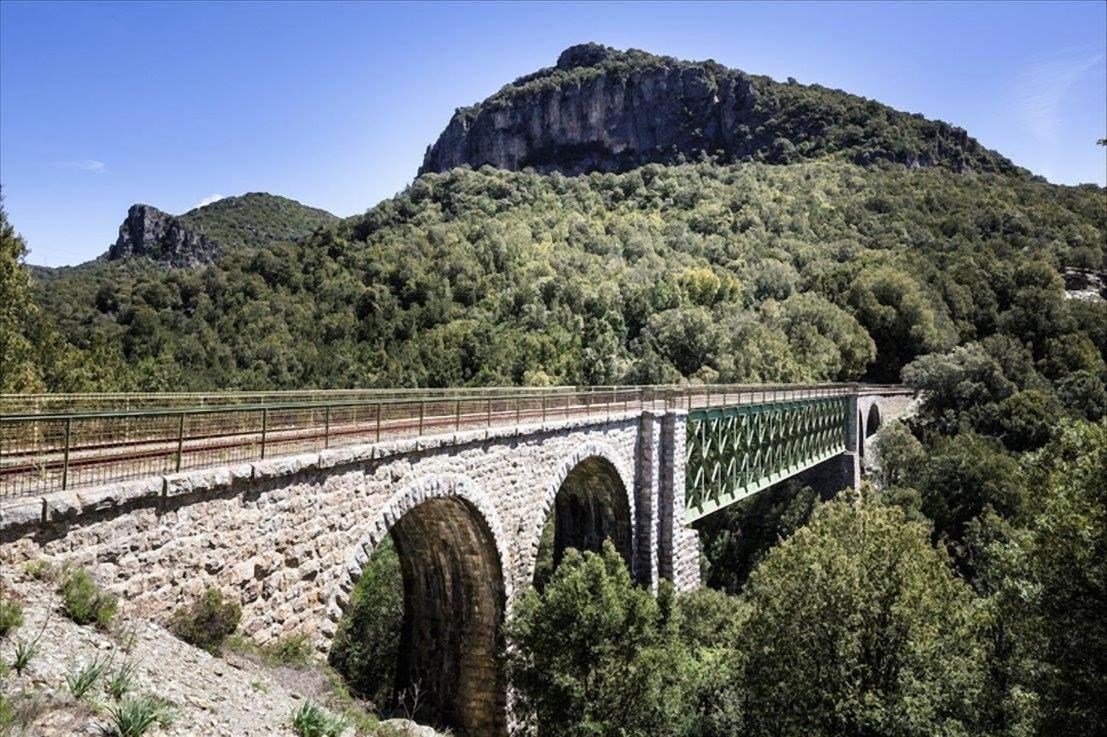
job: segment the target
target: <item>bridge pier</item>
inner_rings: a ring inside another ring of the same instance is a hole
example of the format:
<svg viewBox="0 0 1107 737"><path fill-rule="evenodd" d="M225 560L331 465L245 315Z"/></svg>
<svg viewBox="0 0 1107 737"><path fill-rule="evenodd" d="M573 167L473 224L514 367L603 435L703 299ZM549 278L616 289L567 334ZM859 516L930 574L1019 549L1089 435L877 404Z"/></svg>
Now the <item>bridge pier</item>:
<svg viewBox="0 0 1107 737"><path fill-rule="evenodd" d="M659 493L660 533L658 544L659 576L670 580L678 591L687 591L698 587L700 582L699 556L700 552L698 532L684 523L686 481L685 476L685 455L687 428L687 411L671 410L662 416L661 427L661 452L658 466L660 479Z"/></svg>

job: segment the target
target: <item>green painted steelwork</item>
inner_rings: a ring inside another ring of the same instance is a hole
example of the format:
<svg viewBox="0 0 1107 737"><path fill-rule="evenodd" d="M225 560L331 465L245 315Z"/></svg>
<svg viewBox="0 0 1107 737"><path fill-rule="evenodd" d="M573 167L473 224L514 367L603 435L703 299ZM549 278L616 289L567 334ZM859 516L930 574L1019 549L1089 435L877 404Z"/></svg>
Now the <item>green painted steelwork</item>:
<svg viewBox="0 0 1107 737"><path fill-rule="evenodd" d="M750 404L712 409L694 410L688 413L685 453L685 474L686 481L684 522L689 523L832 457L846 450L848 423L854 420L849 411L850 397L837 396Z"/></svg>

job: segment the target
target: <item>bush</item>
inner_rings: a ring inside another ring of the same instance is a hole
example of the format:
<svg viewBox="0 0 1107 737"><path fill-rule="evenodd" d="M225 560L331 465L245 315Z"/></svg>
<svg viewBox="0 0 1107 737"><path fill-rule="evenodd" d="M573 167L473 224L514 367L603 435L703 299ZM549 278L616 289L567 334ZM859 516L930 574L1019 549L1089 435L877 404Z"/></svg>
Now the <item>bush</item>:
<svg viewBox="0 0 1107 737"><path fill-rule="evenodd" d="M379 707L392 701L404 611L403 584L398 556L389 537L378 547L364 569L353 591L350 602L339 625L328 661L344 678L354 693L371 701Z"/></svg>
<svg viewBox="0 0 1107 737"><path fill-rule="evenodd" d="M302 669L311 665L313 650L306 636L301 634L294 634L266 645L260 648L260 654L270 664Z"/></svg>
<svg viewBox="0 0 1107 737"><path fill-rule="evenodd" d="M92 579L88 572L82 568L77 568L65 575L59 591L63 599L63 611L74 622L81 625L93 623L102 628L106 628L113 618L117 608L117 600L115 596L102 590Z"/></svg>
<svg viewBox="0 0 1107 737"><path fill-rule="evenodd" d="M348 726L346 720L327 711L311 700L306 700L292 714L292 729L300 737L338 737Z"/></svg>
<svg viewBox="0 0 1107 737"><path fill-rule="evenodd" d="M40 559L26 562L23 567L23 572L32 578L39 581L44 581L50 578L53 573L53 569L49 561Z"/></svg>
<svg viewBox="0 0 1107 737"><path fill-rule="evenodd" d="M22 607L20 603L12 599L0 596L0 639L4 638L10 633L22 625L24 621Z"/></svg>
<svg viewBox="0 0 1107 737"><path fill-rule="evenodd" d="M170 628L176 636L188 643L213 653L219 650L226 638L235 631L241 618L241 607L237 601L224 601L222 594L218 589L209 588L192 604L179 608L170 618Z"/></svg>

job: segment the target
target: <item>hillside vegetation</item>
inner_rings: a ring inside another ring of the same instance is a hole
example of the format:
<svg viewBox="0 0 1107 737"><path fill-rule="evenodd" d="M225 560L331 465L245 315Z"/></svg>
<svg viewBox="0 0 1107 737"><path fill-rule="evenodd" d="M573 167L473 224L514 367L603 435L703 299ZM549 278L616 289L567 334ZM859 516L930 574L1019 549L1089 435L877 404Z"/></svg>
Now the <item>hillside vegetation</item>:
<svg viewBox="0 0 1107 737"><path fill-rule="evenodd" d="M265 193L248 193L241 196L226 197L208 205L188 211L179 217L185 227L206 235L225 249L233 249L257 247L283 241L295 241L306 237L319 228L337 223L340 218L323 210L306 206L292 199Z"/></svg>
<svg viewBox="0 0 1107 737"><path fill-rule="evenodd" d="M100 264L56 273L38 296L76 345L118 352L116 386L150 389L248 389L309 387L712 381L896 380L901 366L916 356L1006 331L1044 361L1048 340L1103 318L1094 307L1066 303L1057 269L1060 264L1102 265L1107 219L1101 189L1058 187L1027 179L813 161L789 166L695 164L571 178L483 169L421 176L406 192L359 217L300 241L240 249L199 270L160 270L139 262ZM1088 333L1099 351L1107 350L1101 331Z"/></svg>

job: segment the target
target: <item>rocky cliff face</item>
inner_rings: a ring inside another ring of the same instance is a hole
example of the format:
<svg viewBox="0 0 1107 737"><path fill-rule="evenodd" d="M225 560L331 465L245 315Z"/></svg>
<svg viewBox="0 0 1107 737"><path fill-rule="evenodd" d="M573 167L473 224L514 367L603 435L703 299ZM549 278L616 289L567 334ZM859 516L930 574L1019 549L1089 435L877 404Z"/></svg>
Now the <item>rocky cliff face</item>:
<svg viewBox="0 0 1107 737"><path fill-rule="evenodd" d="M177 218L149 205L137 204L130 207L126 218L120 227L117 241L108 249L107 260L115 260L135 256L143 256L175 266L191 267L212 261L220 252L219 246L204 235L186 229Z"/></svg>
<svg viewBox="0 0 1107 737"><path fill-rule="evenodd" d="M622 171L647 163L674 163L707 155L726 161L754 160L780 163L841 153L860 164L890 159L910 166L945 166L956 170L1015 171L1011 162L981 146L961 129L897 111L840 91L747 75L711 62L685 62L634 50L623 52L591 43L566 49L555 66L516 80L483 103L457 111L435 144L428 148L420 172L443 171L463 164L517 170L529 167L544 173L558 171L569 176L591 171Z"/></svg>

